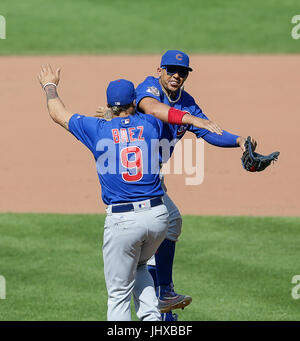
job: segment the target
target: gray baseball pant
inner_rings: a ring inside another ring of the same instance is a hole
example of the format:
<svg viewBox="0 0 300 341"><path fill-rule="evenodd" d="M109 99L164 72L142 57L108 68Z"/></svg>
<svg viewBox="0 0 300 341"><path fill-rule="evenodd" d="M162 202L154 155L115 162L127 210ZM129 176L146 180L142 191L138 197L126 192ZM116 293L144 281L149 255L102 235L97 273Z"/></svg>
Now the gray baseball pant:
<svg viewBox="0 0 300 341"><path fill-rule="evenodd" d="M111 213L111 206L107 206L107 215L104 226L103 245L103 250L104 272L108 296L108 300L107 321L130 321L131 317L130 300L133 293L136 312L139 319L145 321L157 321L161 320L161 316L152 278L147 269L146 263L153 255L161 243L165 238L168 226L168 218L169 214L165 205L161 205L154 207L150 207L150 200L134 203L134 211L122 213ZM144 208L140 208L139 203L143 203Z"/></svg>
<svg viewBox="0 0 300 341"><path fill-rule="evenodd" d="M160 176L162 187L164 191L163 201L168 211L169 215L169 221L168 228L166 236L166 239L177 242L182 230L182 217L179 211L179 210L167 193L167 189L164 182L164 175L160 172ZM150 260L146 263L149 265L155 266L155 258L153 255Z"/></svg>

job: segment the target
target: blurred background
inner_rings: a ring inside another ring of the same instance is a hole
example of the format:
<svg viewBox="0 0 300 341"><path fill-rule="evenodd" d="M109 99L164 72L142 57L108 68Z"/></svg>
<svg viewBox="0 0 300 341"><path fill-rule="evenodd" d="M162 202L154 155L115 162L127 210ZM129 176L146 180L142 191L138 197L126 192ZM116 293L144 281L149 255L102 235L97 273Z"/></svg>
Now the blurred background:
<svg viewBox="0 0 300 341"><path fill-rule="evenodd" d="M293 16L299 14L300 5L297 0L288 0L284 1L270 0L258 1L231 0L225 2L221 0L187 0L183 3L179 0L126 1L118 0L54 0L50 2L41 0L31 0L24 2L16 0L2 0L0 9L7 22L7 41L1 41L0 51L1 55L38 54L109 54L113 53L130 54L161 53L173 47L193 53L212 53L216 54L231 53L299 53L299 43L290 38L293 25L291 21Z"/></svg>

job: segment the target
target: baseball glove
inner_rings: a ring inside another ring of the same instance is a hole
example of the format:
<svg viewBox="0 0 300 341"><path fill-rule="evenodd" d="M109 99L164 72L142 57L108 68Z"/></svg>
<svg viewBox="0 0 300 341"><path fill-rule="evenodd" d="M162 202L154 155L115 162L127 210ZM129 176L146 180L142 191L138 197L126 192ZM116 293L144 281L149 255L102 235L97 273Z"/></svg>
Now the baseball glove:
<svg viewBox="0 0 300 341"><path fill-rule="evenodd" d="M254 152L253 150L253 146L251 142L251 138L250 136L246 139L245 146L245 151L242 156L241 161L242 159L242 164L244 169L250 172L258 172L262 171L266 168L273 162L277 161L278 157L280 153L278 152L274 152L270 154L265 156Z"/></svg>

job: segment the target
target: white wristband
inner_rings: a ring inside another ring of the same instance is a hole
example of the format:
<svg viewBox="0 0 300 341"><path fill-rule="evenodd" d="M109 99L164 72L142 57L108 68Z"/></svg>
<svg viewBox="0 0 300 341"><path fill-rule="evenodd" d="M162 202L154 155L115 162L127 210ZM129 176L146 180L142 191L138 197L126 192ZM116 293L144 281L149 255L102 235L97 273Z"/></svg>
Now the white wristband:
<svg viewBox="0 0 300 341"><path fill-rule="evenodd" d="M47 83L43 86L43 88L44 90L46 86L49 85L54 85L56 88L57 86L55 83L49 82Z"/></svg>

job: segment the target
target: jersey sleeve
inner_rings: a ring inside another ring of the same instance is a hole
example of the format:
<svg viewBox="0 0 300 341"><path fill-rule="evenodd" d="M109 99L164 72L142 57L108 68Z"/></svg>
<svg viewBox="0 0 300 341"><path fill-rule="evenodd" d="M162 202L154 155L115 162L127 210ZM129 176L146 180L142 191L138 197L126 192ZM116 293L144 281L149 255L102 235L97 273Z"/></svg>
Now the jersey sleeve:
<svg viewBox="0 0 300 341"><path fill-rule="evenodd" d="M215 133L209 132L203 136L203 139L207 142L211 144L219 147L228 148L238 147L237 139L239 136L223 130L222 136Z"/></svg>
<svg viewBox="0 0 300 341"><path fill-rule="evenodd" d="M83 115L75 114L70 118L69 123L69 131L80 141L88 148L93 152L94 152L95 148L95 146L98 134L99 122L101 125L100 119L93 117L88 117Z"/></svg>
<svg viewBox="0 0 300 341"><path fill-rule="evenodd" d="M187 101L188 105L183 109L187 111L192 115L193 115L202 119L208 119L208 117L203 113L201 108L195 103L194 99L190 96ZM195 127L191 125L188 127L188 131L192 132L193 133L199 138L205 136L208 132L208 130L201 128Z"/></svg>
<svg viewBox="0 0 300 341"><path fill-rule="evenodd" d="M136 106L138 109L139 104L142 99L146 97L150 97L155 99L161 102L162 100L161 96L162 96L160 87L158 86L157 81L154 77L147 77L144 81L137 86L136 91Z"/></svg>

